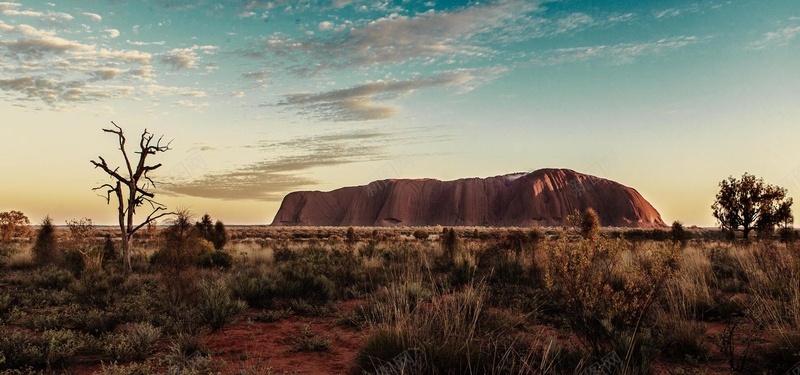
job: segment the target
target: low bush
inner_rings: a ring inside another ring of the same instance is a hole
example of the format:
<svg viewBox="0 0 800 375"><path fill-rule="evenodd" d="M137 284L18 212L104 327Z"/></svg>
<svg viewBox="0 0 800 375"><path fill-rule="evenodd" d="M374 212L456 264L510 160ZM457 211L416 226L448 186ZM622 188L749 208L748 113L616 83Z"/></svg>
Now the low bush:
<svg viewBox="0 0 800 375"><path fill-rule="evenodd" d="M200 297L196 308L203 323L208 324L213 330L217 330L228 324L233 322L241 312L247 308L247 304L242 301L232 298L229 290L226 284L220 280L204 280L200 282Z"/></svg>
<svg viewBox="0 0 800 375"><path fill-rule="evenodd" d="M29 366L35 368L50 368L61 365L71 358L83 347L84 339L72 331L66 330L45 330L39 337L25 332L4 330L0 336L0 351L5 357L5 363L0 366L4 368L16 369L25 368Z"/></svg>
<svg viewBox="0 0 800 375"><path fill-rule="evenodd" d="M112 334L105 337L105 351L107 355L116 360L140 360L145 358L154 352L156 343L161 336L161 330L148 323L137 323L129 326L122 332L118 334Z"/></svg>
<svg viewBox="0 0 800 375"><path fill-rule="evenodd" d="M326 351L331 348L330 340L325 336L320 336L311 329L310 325L304 325L300 330L300 334L294 337L290 351L295 352L317 352Z"/></svg>

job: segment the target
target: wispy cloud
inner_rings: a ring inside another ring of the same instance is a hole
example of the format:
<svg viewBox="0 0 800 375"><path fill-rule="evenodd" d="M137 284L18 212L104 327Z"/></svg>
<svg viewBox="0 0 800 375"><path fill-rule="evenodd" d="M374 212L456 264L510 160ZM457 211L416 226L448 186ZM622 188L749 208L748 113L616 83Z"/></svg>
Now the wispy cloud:
<svg viewBox="0 0 800 375"><path fill-rule="evenodd" d="M392 139L392 134L375 131L352 131L318 136L307 136L280 142L261 142L256 148L268 150L272 153L289 153L293 155L261 161L228 171L210 174L195 180L183 181L166 176L168 183L164 185L166 190L174 194L198 197L231 200L254 200L279 201L286 192L318 184L318 181L305 175L305 172L313 168L334 166L359 162L386 159L384 147L388 139Z"/></svg>
<svg viewBox="0 0 800 375"><path fill-rule="evenodd" d="M513 0L494 3L487 5L476 5L450 12L437 12L431 11L412 16L391 15L376 19L358 27L353 27L345 35L335 35L329 38L319 37L303 39L295 39L275 34L266 41L265 47L268 52L283 56L292 56L301 62L303 56L311 58L310 64L316 69L370 66L386 63L402 63L414 60L458 56L474 56L490 52L486 48L470 42L471 38L477 35L487 33L513 21L523 21L526 14L537 9L538 2ZM323 22L317 28L326 30L334 26ZM309 67L295 70L305 74Z"/></svg>
<svg viewBox="0 0 800 375"><path fill-rule="evenodd" d="M468 70L455 70L428 77L421 77L405 80L383 81L376 81L345 89L334 90L320 93L300 93L285 95L283 100L277 105L291 107L297 110L302 114L317 119L329 121L355 121L378 120L391 117L399 113L399 107L385 102L399 97L408 95L419 89L437 87L458 87L462 90L468 91L471 85L478 84L480 80L485 80L497 75L498 71L484 70L480 71Z"/></svg>
<svg viewBox="0 0 800 375"><path fill-rule="evenodd" d="M657 19L662 19L679 17L691 13L699 13L701 10L700 6L696 3L686 7L680 7L668 8L656 11L653 12L653 16Z"/></svg>
<svg viewBox="0 0 800 375"><path fill-rule="evenodd" d="M800 26L795 26L793 27L787 27L774 31L765 33L761 39L751 44L752 47L759 49L771 46L787 45L792 42L800 36Z"/></svg>
<svg viewBox="0 0 800 375"><path fill-rule="evenodd" d="M701 38L694 36L680 36L651 42L635 43L625 43L610 45L600 45L583 47L565 48L556 49L545 52L534 57L533 62L542 65L554 65L564 63L569 63L594 59L604 59L608 60L613 64L625 64L634 62L638 57L660 53L670 50L675 50L707 41L707 39Z"/></svg>

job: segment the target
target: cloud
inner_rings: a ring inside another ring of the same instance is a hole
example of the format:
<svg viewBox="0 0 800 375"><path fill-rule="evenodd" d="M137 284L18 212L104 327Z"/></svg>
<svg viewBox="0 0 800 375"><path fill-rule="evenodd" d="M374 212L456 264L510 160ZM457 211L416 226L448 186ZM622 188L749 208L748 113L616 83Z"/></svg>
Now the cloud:
<svg viewBox="0 0 800 375"><path fill-rule="evenodd" d="M8 2L0 2L0 12L5 12L3 11L15 9L21 6L21 4L20 3Z"/></svg>
<svg viewBox="0 0 800 375"><path fill-rule="evenodd" d="M785 45L790 43L800 36L800 25L795 27L787 27L771 32L765 33L761 39L751 44L753 48L759 49L776 45Z"/></svg>
<svg viewBox="0 0 800 375"><path fill-rule="evenodd" d="M22 106L28 106L27 102L41 102L53 107L65 107L61 103L83 102L125 97L133 94L136 89L126 81L149 81L153 79L151 62L152 54L134 50L110 49L63 38L54 31L40 29L26 24L10 25L0 20L0 56L3 56L0 66L0 76L2 80L0 91L4 92L4 97L17 99Z"/></svg>
<svg viewBox="0 0 800 375"><path fill-rule="evenodd" d="M654 12L653 16L658 19L679 17L680 16L689 13L696 13L700 12L700 8L698 4L692 4L691 6L682 8L669 8Z"/></svg>
<svg viewBox="0 0 800 375"><path fill-rule="evenodd" d="M120 36L120 31L116 29L107 29L103 31L108 34L108 37L112 39L116 38Z"/></svg>
<svg viewBox="0 0 800 375"><path fill-rule="evenodd" d="M20 93L30 100L41 100L48 103L54 103L63 101L70 102L81 102L102 99L117 98L129 95L135 88L128 86L89 86L86 82L80 81L60 81L41 77L29 76L9 79L0 79L0 90L15 92Z"/></svg>
<svg viewBox="0 0 800 375"><path fill-rule="evenodd" d="M218 48L217 47L208 45L204 46L198 46L197 45L187 48L176 48L160 56L160 61L165 64L172 66L176 70L191 68L196 68L198 63L200 61L200 57L197 52L201 52L205 54L214 54Z"/></svg>
<svg viewBox="0 0 800 375"><path fill-rule="evenodd" d="M277 105L291 107L297 109L300 114L327 121L357 121L378 120L393 117L399 112L399 107L382 102L408 95L419 89L435 87L445 87L456 86L468 91L470 84L475 84L479 74L485 79L498 72L466 70L455 70L428 77L422 77L406 80L385 81L380 80L349 88L318 93L299 93L286 95Z"/></svg>
<svg viewBox="0 0 800 375"><path fill-rule="evenodd" d="M103 18L102 17L101 15L95 13L83 12L85 13L80 13L84 16L92 20L92 21L101 22Z"/></svg>
<svg viewBox="0 0 800 375"><path fill-rule="evenodd" d="M574 13L566 17L560 19L556 21L556 28L554 32L556 34L582 30L586 28L595 24L595 20L590 16L584 13Z"/></svg>
<svg viewBox="0 0 800 375"><path fill-rule="evenodd" d="M705 42L707 39L702 39L695 36L680 36L651 42L637 43L624 43L612 45L601 45L584 47L564 48L551 50L534 57L533 62L540 65L555 65L565 63L570 63L594 59L605 59L609 60L614 64L624 64L633 62L638 57L647 55L660 53L667 50L674 50L696 44Z"/></svg>
<svg viewBox="0 0 800 375"><path fill-rule="evenodd" d="M366 161L381 160L387 158L384 147L388 140L394 139L392 134L375 131L353 131L340 133L302 137L281 142L262 142L254 148L268 150L272 154L292 154L250 164L233 170L210 174L194 180L186 181L180 177L186 175L180 167L170 170L172 176L167 176L168 183L163 185L167 191L173 194L207 198L231 200L252 200L279 201L286 192L318 184L316 180L307 177L304 172L314 168L335 166Z"/></svg>
<svg viewBox="0 0 800 375"><path fill-rule="evenodd" d="M43 21L52 23L67 22L71 21L75 18L70 14L58 12L50 12L52 11L43 12L28 10L15 10L21 4L4 2L5 3L0 3L0 14L7 16L13 16L37 18Z"/></svg>
<svg viewBox="0 0 800 375"><path fill-rule="evenodd" d="M0 21L0 32L16 35L17 39L12 38L8 39L0 39L0 49L5 49L10 57L17 59L42 58L49 53L62 54L71 51L86 51L94 48L96 46L68 40L57 36L50 32L37 29L29 25L24 24L13 26Z"/></svg>
<svg viewBox="0 0 800 375"><path fill-rule="evenodd" d="M386 63L403 63L411 60L455 56L476 56L491 52L486 48L470 42L471 38L483 34L489 34L511 23L524 22L526 14L537 9L537 2L531 1L510 0L493 3L489 5L476 5L449 12L430 11L413 16L404 16L393 14L350 29L347 33L329 38L292 39L274 35L265 44L265 50L280 56L290 56L305 55L312 58L311 64L315 66L294 70L301 74L309 69L340 68L359 66L371 66ZM323 22L317 28L326 30L334 25Z"/></svg>
<svg viewBox="0 0 800 375"><path fill-rule="evenodd" d="M162 46L166 44L166 42L164 41L147 42L137 41L126 40L126 43L136 46L148 46L153 45Z"/></svg>

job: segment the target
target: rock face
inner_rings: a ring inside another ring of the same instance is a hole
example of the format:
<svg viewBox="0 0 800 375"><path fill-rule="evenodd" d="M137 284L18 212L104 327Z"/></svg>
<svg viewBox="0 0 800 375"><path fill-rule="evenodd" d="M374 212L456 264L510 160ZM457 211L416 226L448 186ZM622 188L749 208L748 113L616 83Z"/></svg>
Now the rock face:
<svg viewBox="0 0 800 375"><path fill-rule="evenodd" d="M654 228L665 226L657 210L634 189L609 180L564 169L542 169L531 173L499 176L487 178L470 178L451 181L441 181L433 179L393 179L376 181L364 186L346 187L328 192L310 191L292 192L285 197L271 225L336 226L428 226L432 225L455 226L561 226L574 211L595 208L603 226Z"/></svg>

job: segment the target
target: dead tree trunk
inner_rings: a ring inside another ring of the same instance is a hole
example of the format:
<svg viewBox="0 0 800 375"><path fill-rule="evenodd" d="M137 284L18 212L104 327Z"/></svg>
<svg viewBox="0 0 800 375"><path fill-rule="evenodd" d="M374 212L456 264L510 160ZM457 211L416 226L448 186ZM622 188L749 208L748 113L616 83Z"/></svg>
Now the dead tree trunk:
<svg viewBox="0 0 800 375"><path fill-rule="evenodd" d="M166 207L154 200L154 194L151 190L155 188L155 182L146 174L162 166L161 164L147 165L146 160L149 155L170 150L170 144L161 145L161 137L156 142L154 146L152 143L154 136L145 129L140 138L138 154L139 158L136 164L132 164L125 147L126 139L122 128L111 122L116 129L103 129L103 131L117 135L119 146L125 162L125 168L124 172L119 172L119 167L111 169L104 158L99 156L99 161L90 160L96 168L100 168L113 179L114 183L107 183L93 189L94 190L107 189L105 197L109 205L113 193L118 201L118 219L121 236L122 249L126 270L131 271L131 241L134 233L151 222L165 216L174 214L166 211ZM144 204L148 203L151 210L146 219L139 224L135 224L134 219L136 208Z"/></svg>

